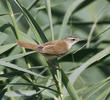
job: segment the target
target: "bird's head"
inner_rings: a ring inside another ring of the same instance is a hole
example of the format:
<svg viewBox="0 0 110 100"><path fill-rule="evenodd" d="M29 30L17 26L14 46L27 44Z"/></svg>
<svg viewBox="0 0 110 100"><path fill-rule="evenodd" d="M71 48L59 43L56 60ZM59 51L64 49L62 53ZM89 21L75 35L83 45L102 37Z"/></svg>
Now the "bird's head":
<svg viewBox="0 0 110 100"><path fill-rule="evenodd" d="M69 44L69 48L70 48L75 44L81 40L77 37L73 36L68 36L63 39L67 41L66 42Z"/></svg>

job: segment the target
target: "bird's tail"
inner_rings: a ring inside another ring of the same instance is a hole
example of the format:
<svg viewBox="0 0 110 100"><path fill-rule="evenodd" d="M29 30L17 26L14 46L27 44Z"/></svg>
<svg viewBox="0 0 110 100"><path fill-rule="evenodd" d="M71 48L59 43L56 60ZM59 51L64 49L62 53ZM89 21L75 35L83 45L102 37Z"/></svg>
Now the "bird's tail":
<svg viewBox="0 0 110 100"><path fill-rule="evenodd" d="M38 47L38 44L34 44L21 41L18 40L17 43L19 46L29 49L34 50L36 51Z"/></svg>

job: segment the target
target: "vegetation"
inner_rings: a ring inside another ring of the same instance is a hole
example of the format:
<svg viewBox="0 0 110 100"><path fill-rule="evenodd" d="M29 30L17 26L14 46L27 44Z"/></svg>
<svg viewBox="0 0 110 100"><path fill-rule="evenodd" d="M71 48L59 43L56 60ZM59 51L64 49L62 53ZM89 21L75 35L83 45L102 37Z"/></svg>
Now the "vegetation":
<svg viewBox="0 0 110 100"><path fill-rule="evenodd" d="M110 16L109 10L110 8L110 0L0 0L0 100L110 100L110 79L109 75L110 71L110 55L109 57L110 51L110 20L109 16ZM36 43L41 44L45 42L55 40L62 39L66 36L72 36L76 36L84 40L78 43L65 55L56 59L49 61L43 56L35 51L33 51L23 48L19 47L15 41L20 40L31 43ZM60 68L56 69L56 67L57 66Z"/></svg>

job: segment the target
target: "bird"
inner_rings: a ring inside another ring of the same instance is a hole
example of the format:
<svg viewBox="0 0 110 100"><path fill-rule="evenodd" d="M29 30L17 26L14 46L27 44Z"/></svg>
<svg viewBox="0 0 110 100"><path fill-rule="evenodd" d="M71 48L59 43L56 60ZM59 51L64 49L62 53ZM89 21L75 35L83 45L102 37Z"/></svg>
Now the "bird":
<svg viewBox="0 0 110 100"><path fill-rule="evenodd" d="M78 42L82 40L81 39L75 36L68 36L66 37L62 40L57 40L46 42L42 44L38 45L40 44L37 44L29 43L18 40L17 43L19 46L29 49L34 50L42 54L47 58L50 59L54 59L60 57L58 56L62 56L66 54L71 48L73 46Z"/></svg>

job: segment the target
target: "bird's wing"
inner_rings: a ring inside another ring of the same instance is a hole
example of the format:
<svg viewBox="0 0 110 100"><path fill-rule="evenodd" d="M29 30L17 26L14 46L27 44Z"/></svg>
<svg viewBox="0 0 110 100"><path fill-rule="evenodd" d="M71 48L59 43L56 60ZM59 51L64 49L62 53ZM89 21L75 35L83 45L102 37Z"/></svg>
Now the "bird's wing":
<svg viewBox="0 0 110 100"><path fill-rule="evenodd" d="M45 45L43 49L42 48L42 53L48 54L52 55L50 54L57 55L58 55L66 53L68 51L68 47L66 46L68 46L66 42L62 40L60 42L60 40L57 42L55 42L48 45Z"/></svg>

